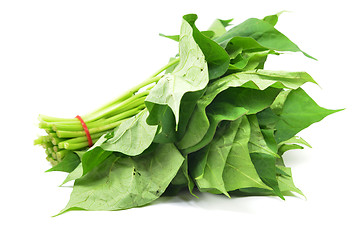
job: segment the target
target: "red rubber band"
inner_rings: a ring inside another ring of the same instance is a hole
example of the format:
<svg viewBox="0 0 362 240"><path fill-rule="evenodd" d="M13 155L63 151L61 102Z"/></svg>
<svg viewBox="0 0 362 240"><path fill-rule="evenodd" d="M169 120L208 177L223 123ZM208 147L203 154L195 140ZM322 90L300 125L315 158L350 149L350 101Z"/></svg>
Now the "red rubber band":
<svg viewBox="0 0 362 240"><path fill-rule="evenodd" d="M89 131L86 124L83 120L78 114L76 117L79 121L80 121L83 128L86 134L88 142L89 147L91 147L93 144Z"/></svg>

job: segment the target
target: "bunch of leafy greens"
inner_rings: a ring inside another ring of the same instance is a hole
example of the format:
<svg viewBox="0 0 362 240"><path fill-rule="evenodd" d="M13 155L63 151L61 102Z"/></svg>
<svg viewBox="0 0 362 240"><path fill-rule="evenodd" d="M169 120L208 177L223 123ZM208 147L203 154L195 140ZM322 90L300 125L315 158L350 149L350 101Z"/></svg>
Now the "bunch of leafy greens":
<svg viewBox="0 0 362 240"><path fill-rule="evenodd" d="M60 214L73 210L121 210L145 205L155 200L165 193L176 193L181 189L187 188L192 195L196 187L198 191L229 196L233 193L257 195L276 195L283 199L285 195L291 192L303 194L293 183L290 167L285 166L282 155L287 151L293 149L301 149L310 144L295 135L310 125L339 110L331 110L323 108L316 104L301 87L305 82L316 83L307 73L263 70L268 55L278 55L284 52L300 52L313 59L274 27L278 20L279 14L268 16L262 19L251 18L227 31L231 20L216 20L207 31L199 31L195 24L197 17L194 13L183 16L180 35L165 36L179 42L179 53L167 65L150 78L142 87L150 83L156 83L149 87L141 102L145 107L139 108L139 104L134 105L137 111L123 120L114 128L102 134L91 148L86 148L75 151L67 150L60 162L47 171L63 171L69 173L64 183L75 180L70 200ZM60 119L44 118L43 125L52 126ZM131 95L119 99L126 100L136 95L134 90ZM110 115L107 109L105 116ZM105 118L95 118L99 121Z"/></svg>

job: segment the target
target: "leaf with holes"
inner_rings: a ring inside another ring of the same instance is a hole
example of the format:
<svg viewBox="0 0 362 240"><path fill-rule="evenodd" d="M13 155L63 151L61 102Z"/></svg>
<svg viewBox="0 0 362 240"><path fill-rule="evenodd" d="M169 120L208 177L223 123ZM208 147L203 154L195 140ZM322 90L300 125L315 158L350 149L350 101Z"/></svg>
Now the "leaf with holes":
<svg viewBox="0 0 362 240"><path fill-rule="evenodd" d="M72 210L118 210L142 206L151 202L160 197L171 181L176 175L184 161L184 158L173 144L163 144L150 154L137 157L117 157L113 154L85 176L76 180L71 197L67 205L59 214Z"/></svg>

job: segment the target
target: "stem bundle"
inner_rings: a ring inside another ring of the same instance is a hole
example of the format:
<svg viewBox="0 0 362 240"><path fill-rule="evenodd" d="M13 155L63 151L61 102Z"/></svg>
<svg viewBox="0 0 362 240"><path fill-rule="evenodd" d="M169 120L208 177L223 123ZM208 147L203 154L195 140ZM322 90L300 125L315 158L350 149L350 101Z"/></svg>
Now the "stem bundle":
<svg viewBox="0 0 362 240"><path fill-rule="evenodd" d="M160 69L145 81L134 87L115 99L92 112L84 115L82 118L86 124L93 142L95 142L103 135L111 131L118 126L125 120L134 116L145 108L145 100L154 84L158 82L162 77L160 74L166 69L178 63L180 59L174 59ZM47 155L47 159L53 166L61 161L67 151L76 151L83 150L89 147L88 139L81 123L77 118L60 118L43 115L39 115L39 128L44 129L48 135L41 136L34 141L34 145L40 145L44 148Z"/></svg>

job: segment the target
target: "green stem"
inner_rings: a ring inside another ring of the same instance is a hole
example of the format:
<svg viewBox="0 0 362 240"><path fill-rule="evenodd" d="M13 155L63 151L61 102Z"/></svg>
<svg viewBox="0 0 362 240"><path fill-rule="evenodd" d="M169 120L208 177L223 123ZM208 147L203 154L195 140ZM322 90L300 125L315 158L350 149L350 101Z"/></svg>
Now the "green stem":
<svg viewBox="0 0 362 240"><path fill-rule="evenodd" d="M84 136L87 134L83 131L57 131L57 136L60 138L71 138ZM124 119L121 120L107 125L89 129L90 134L96 133L112 129L116 127L124 121Z"/></svg>
<svg viewBox="0 0 362 240"><path fill-rule="evenodd" d="M65 154L69 151L67 150L61 150L57 152L56 153L56 160L58 161L60 161L64 158Z"/></svg>
<svg viewBox="0 0 362 240"><path fill-rule="evenodd" d="M64 149L66 144L76 143L87 142L88 140L86 136L82 136L82 137L73 138L68 140L63 141L58 143L58 147L62 149ZM93 140L99 138L103 135L107 133L109 131L103 131L105 132L94 133L96 134L91 134L91 139Z"/></svg>
<svg viewBox="0 0 362 240"><path fill-rule="evenodd" d="M143 92L138 94L134 94L136 93L142 88L152 83L156 82L161 78L160 76L156 76L148 79L140 84L127 91L127 92L123 94L119 97L115 99L94 111L90 113L83 116L84 121L91 121L99 118L103 115L109 111L109 109L114 109L121 105L125 102L130 101L130 99L134 99L140 96L140 95L145 96L145 94L148 94L148 91Z"/></svg>
<svg viewBox="0 0 362 240"><path fill-rule="evenodd" d="M40 136L40 137L34 140L34 145L40 145L47 142L47 137L45 136Z"/></svg>
<svg viewBox="0 0 362 240"><path fill-rule="evenodd" d="M64 148L67 150L78 150L83 148L88 147L88 141L84 142L76 143L66 143L64 144ZM94 138L94 142L98 141L99 139L100 138L96 138L95 140Z"/></svg>
<svg viewBox="0 0 362 240"><path fill-rule="evenodd" d="M95 113L90 116L84 116L83 119L85 122L89 122L97 120L108 115L112 113L118 112L122 112L122 110L124 110L126 106L130 104L136 100L140 98L142 98L148 95L149 93L149 91L145 91L138 94L132 96L126 100L122 102L114 104L115 105L110 106L107 108Z"/></svg>
<svg viewBox="0 0 362 240"><path fill-rule="evenodd" d="M91 130L91 129L101 127L106 125L111 124L114 122L118 122L118 121L126 119L133 116L137 114L142 110L145 108L144 104L123 112L107 119L102 119L102 121L98 121L87 124L88 129ZM53 126L53 130L57 132L60 131L84 131L83 127L79 124L75 125L68 125L54 124Z"/></svg>
<svg viewBox="0 0 362 240"><path fill-rule="evenodd" d="M40 114L39 114L38 118L40 121L47 122L76 122L80 120L73 118L75 119L71 118L73 119L65 118L60 118L48 116Z"/></svg>
<svg viewBox="0 0 362 240"><path fill-rule="evenodd" d="M163 76L157 76L161 73L170 67L178 63L180 58L176 58L161 68L153 74L147 79L143 82L133 87L117 98L106 104L94 111L88 114L84 115L85 119L89 118L93 115L103 111L113 105L119 102L121 102L129 98L137 92L142 88L151 84L154 83L158 82L161 78Z"/></svg>
<svg viewBox="0 0 362 240"><path fill-rule="evenodd" d="M47 161L49 161L53 167L54 166L59 163L57 162L59 161L57 161L50 156L48 156L46 157Z"/></svg>
<svg viewBox="0 0 362 240"><path fill-rule="evenodd" d="M94 111L90 113L83 116L84 120L88 118L92 117L92 115L104 110L105 109L119 102L121 102L131 97L142 88L151 84L159 81L162 76L157 76L165 70L179 62L179 58L176 58L161 68L152 75L145 81L137 85L126 92L117 98L106 104ZM73 123L77 122L80 120L73 118L60 118L48 116L40 114L38 118L42 122L52 122Z"/></svg>
<svg viewBox="0 0 362 240"><path fill-rule="evenodd" d="M178 58L176 58L172 60L170 62L163 67L154 73L151 77L157 76L158 75L163 72L163 71L176 64L179 63L180 59Z"/></svg>
<svg viewBox="0 0 362 240"><path fill-rule="evenodd" d="M144 102L153 86L163 77L158 75L170 67L178 63L180 59L174 59L157 71L150 77L143 82L135 86L120 96L94 111L83 116L82 117L86 123L93 141L97 141L102 135L120 125L124 120L134 116L145 108L145 104ZM44 115L39 115L39 127L45 130L49 134L46 136L40 137L34 141L34 144L41 144L46 150L48 156L47 158L53 165L60 161L68 150L78 150L88 147L88 140L79 120L75 118L64 118L52 117Z"/></svg>
<svg viewBox="0 0 362 240"><path fill-rule="evenodd" d="M143 109L145 105L144 102L146 98L146 96L137 99L133 101L124 102L124 104L123 104L117 108L105 114L103 117L108 118L108 117L110 118L119 113L119 112L122 113L130 111L135 109L139 109L140 105L142 109Z"/></svg>
<svg viewBox="0 0 362 240"><path fill-rule="evenodd" d="M119 120L128 118L132 117L137 114L145 108L144 100L143 98L140 105L137 101L132 104L130 104L126 109L125 107L124 111L119 114L113 116L108 118L104 123L106 124L110 124L111 123ZM100 124L97 125L100 126ZM141 100L140 98L139 100Z"/></svg>

